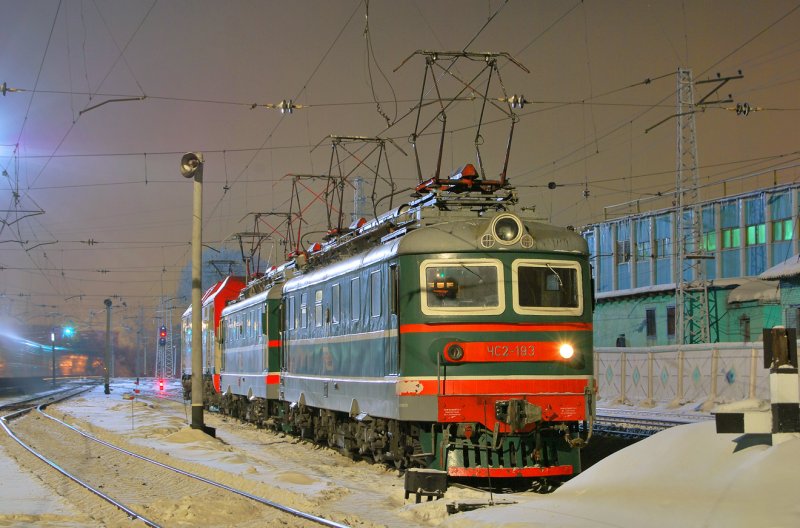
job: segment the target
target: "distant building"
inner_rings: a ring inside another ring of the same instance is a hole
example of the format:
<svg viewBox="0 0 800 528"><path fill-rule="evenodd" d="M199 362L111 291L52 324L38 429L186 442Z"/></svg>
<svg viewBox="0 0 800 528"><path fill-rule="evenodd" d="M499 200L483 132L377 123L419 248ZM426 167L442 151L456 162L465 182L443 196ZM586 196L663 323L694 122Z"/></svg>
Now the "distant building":
<svg viewBox="0 0 800 528"><path fill-rule="evenodd" d="M708 289L709 333L711 342L761 341L761 329L781 325L796 326L800 316L800 264L798 260L798 220L800 184L789 184L699 203L702 251L708 258L703 260ZM595 345L602 347L614 347L620 334L625 334L627 346L636 347L674 344L676 340L676 278L683 268L677 260L675 209L665 209L618 218L584 227L582 233L589 245L592 256L597 306L595 314Z"/></svg>

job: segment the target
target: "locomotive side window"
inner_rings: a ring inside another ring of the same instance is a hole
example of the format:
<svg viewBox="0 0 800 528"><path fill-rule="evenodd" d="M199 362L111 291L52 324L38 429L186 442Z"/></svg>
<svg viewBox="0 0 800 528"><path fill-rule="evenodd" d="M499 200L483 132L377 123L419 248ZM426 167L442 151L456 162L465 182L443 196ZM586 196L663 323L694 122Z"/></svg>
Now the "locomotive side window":
<svg viewBox="0 0 800 528"><path fill-rule="evenodd" d="M296 328L295 309L295 300L294 296L287 296L285 302L285 307L286 329L289 330L293 330Z"/></svg>
<svg viewBox="0 0 800 528"><path fill-rule="evenodd" d="M300 297L300 327L304 329L307 328L308 322L308 293L302 293Z"/></svg>
<svg viewBox="0 0 800 528"><path fill-rule="evenodd" d="M381 314L381 273L379 269L378 271L371 272L370 277L370 296L371 300L370 313L372 317L379 317Z"/></svg>
<svg viewBox="0 0 800 528"><path fill-rule="evenodd" d="M360 293L359 278L358 277L351 279L350 301L351 317L353 321L359 320L360 306Z"/></svg>
<svg viewBox="0 0 800 528"><path fill-rule="evenodd" d="M323 322L323 316L322 318L323 308L323 290L315 290L315 308L314 323L316 327L321 327Z"/></svg>
<svg viewBox="0 0 800 528"><path fill-rule="evenodd" d="M332 324L338 324L340 315L340 287L338 283L331 286L331 320Z"/></svg>
<svg viewBox="0 0 800 528"><path fill-rule="evenodd" d="M445 314L477 314L494 315L502 313L505 307L503 290L501 286L503 282L503 269L500 261L489 259L432 259L423 261L420 274L422 307L423 313L432 315Z"/></svg>
<svg viewBox="0 0 800 528"><path fill-rule="evenodd" d="M392 264L389 269L390 271L390 284L389 282L390 290L389 294L390 296L390 313L396 316L399 312L399 271L396 264Z"/></svg>
<svg viewBox="0 0 800 528"><path fill-rule="evenodd" d="M515 261L512 266L512 285L515 311L522 314L548 314L581 315L583 308L583 299L581 285L581 268L577 262L567 261L553 261L538 259L521 259Z"/></svg>

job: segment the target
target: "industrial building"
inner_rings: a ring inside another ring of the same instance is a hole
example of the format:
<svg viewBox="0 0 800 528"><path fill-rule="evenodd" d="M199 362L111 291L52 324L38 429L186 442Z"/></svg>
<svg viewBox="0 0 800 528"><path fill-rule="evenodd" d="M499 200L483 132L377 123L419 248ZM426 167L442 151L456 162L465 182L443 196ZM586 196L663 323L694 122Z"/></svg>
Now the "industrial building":
<svg viewBox="0 0 800 528"><path fill-rule="evenodd" d="M701 297L706 304L708 342L748 342L761 340L761 329L780 325L797 326L800 301L797 228L800 184L792 183L697 203L692 208L684 208L684 225L691 224L693 213L699 215L694 241L687 238L677 225L677 207L635 214L587 226L582 231L592 254L596 307L594 325L595 347L644 347L677 344L680 340L680 315L676 310L676 290L682 284L693 283L693 288L686 295ZM687 259L694 259L696 269L684 265ZM686 240L684 247L679 249L678 241Z"/></svg>

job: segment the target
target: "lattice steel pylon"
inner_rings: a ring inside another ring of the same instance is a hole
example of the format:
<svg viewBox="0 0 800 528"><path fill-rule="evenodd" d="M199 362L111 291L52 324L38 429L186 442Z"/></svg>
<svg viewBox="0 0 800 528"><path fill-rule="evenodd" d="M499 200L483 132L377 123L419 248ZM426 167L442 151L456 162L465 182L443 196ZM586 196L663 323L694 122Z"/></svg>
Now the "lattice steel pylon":
<svg viewBox="0 0 800 528"><path fill-rule="evenodd" d="M710 338L708 292L705 269L707 256L702 241L702 222L698 191L698 161L695 118L694 87L691 70L679 69L677 73L677 154L676 187L676 260L673 268L676 286L676 335L678 344L708 343Z"/></svg>
<svg viewBox="0 0 800 528"><path fill-rule="evenodd" d="M155 343L156 343L156 348L155 377L159 379L172 378L176 376L175 367L175 348L173 340L172 321L172 314L173 306L167 303L162 299L161 306L157 313L156 321L159 321ZM162 327L165 329L164 344L161 343L162 336L159 334Z"/></svg>

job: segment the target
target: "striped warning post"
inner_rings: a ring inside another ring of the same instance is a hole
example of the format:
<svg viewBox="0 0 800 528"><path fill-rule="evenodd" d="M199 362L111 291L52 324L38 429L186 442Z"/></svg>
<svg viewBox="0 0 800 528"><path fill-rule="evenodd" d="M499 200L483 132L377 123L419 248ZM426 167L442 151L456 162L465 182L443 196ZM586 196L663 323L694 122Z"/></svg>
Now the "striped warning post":
<svg viewBox="0 0 800 528"><path fill-rule="evenodd" d="M798 382L798 370L796 329L777 327L763 330L764 354L764 367L771 369L769 374L771 407L770 412L755 411L714 413L717 433L754 434L772 434L772 446L795 437L795 433L800 433L800 386Z"/></svg>

